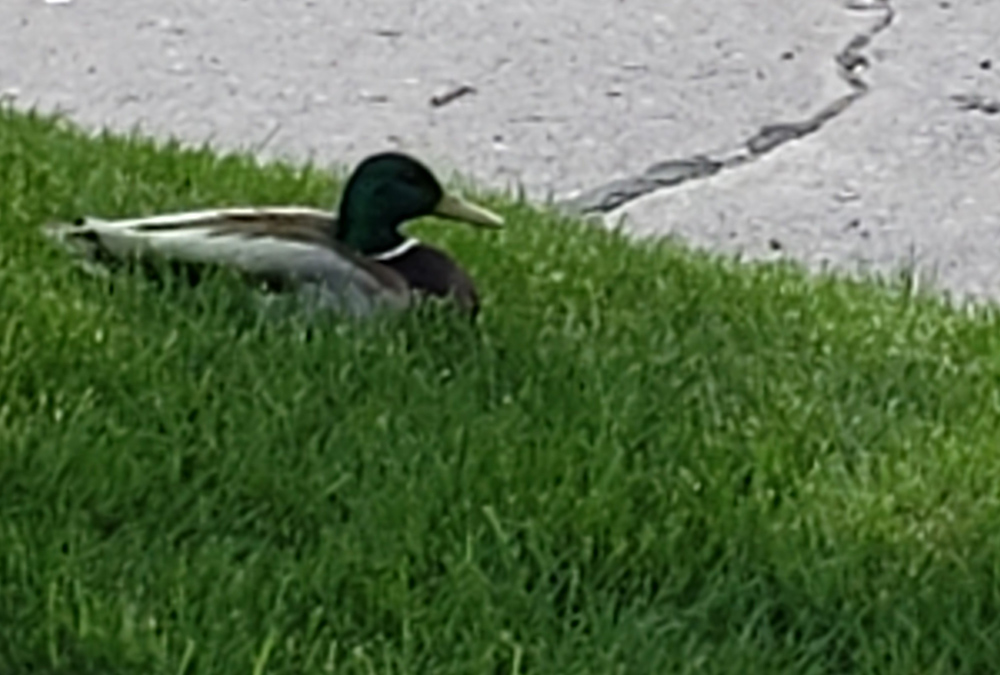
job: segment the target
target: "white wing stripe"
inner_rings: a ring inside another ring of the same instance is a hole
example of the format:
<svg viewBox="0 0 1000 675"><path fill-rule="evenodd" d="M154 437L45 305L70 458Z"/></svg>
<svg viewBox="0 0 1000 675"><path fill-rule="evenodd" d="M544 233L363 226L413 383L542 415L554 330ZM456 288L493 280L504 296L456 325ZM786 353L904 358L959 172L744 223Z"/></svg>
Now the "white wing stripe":
<svg viewBox="0 0 1000 675"><path fill-rule="evenodd" d="M288 217L306 217L324 220L333 220L334 213L308 207L296 207L274 207L260 208L244 207L221 209L203 210L129 219L111 220L88 219L78 228L78 232L117 230L125 230L146 227L188 226L193 228L209 226L216 222L230 217L237 218L257 218L266 219L269 215L277 218Z"/></svg>

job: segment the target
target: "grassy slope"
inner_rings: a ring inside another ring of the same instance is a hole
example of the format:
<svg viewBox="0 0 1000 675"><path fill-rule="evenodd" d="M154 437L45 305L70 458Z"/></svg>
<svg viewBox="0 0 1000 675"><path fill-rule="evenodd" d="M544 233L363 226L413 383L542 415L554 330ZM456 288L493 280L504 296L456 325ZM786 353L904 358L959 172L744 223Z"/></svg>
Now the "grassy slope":
<svg viewBox="0 0 1000 675"><path fill-rule="evenodd" d="M485 316L476 330L447 317L305 327L293 319L263 321L243 288L223 276L197 289L157 289L139 279L93 280L77 273L35 233L38 222L88 213L112 216L228 203L332 203L333 183L324 174L131 139L86 136L63 124L6 110L0 111L0 670L4 673L342 673L992 672L1000 665L1000 393L1000 332L992 311L970 317L889 289L806 277L789 267L741 267L660 244L639 246L500 198L490 201L512 224L499 236L429 222L417 229L466 261L486 295Z"/></svg>

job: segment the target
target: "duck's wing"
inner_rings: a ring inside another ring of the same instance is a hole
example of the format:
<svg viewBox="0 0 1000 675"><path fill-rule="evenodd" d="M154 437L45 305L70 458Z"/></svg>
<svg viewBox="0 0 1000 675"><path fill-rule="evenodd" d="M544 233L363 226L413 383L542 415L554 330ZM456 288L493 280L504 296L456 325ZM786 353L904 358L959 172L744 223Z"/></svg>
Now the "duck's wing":
<svg viewBox="0 0 1000 675"><path fill-rule="evenodd" d="M386 304L392 307L406 307L410 300L408 286L400 275L364 257L333 239L337 219L331 212L299 207L241 208L197 211L142 218L115 220L85 218L72 225L50 225L45 227L46 234L92 261L140 259L154 257L183 262L227 266L257 278L322 286L329 300L342 295L349 305Z"/></svg>

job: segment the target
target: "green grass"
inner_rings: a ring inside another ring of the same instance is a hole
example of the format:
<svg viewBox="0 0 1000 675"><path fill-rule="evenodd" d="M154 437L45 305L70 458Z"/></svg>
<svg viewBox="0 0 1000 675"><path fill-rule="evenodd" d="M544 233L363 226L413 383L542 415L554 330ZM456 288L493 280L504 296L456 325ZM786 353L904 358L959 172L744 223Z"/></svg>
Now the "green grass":
<svg viewBox="0 0 1000 675"><path fill-rule="evenodd" d="M511 224L498 235L427 221L415 230L452 250L476 276L484 296L483 317L475 328L447 313L359 323L262 318L245 288L222 274L195 288L158 288L130 274L107 280L84 276L37 234L38 223L81 215L131 215L215 205L258 203L333 204L336 182L325 173L132 137L90 136L59 120L0 109L0 672L70 674L515 673L993 673L1000 668L1000 324L993 309L963 312L892 286L809 277L791 266L743 266L662 243L635 244L501 196L484 196Z"/></svg>

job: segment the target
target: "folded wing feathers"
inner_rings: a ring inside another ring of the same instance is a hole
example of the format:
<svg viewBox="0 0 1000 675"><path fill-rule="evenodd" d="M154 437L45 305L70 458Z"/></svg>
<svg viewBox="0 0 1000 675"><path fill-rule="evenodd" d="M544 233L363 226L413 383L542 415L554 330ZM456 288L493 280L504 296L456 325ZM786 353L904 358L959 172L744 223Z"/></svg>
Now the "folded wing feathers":
<svg viewBox="0 0 1000 675"><path fill-rule="evenodd" d="M64 225L45 228L49 235L67 243L72 239L91 240L114 258L140 257L151 254L184 261L232 266L254 276L279 277L320 285L335 295L342 292L356 298L349 304L356 305L358 295L396 307L405 307L409 301L408 286L396 273L366 259L332 239L336 219L332 213L309 208L284 207L260 209L229 209L181 213L145 218L114 220L85 219L76 225Z"/></svg>

